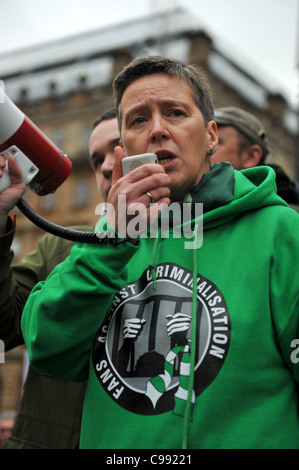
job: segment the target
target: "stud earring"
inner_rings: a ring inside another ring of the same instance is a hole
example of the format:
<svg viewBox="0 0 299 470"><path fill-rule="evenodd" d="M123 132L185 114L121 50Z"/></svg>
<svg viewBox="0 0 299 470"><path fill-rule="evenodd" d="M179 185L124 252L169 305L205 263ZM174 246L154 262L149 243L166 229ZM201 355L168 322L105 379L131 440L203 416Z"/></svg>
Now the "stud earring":
<svg viewBox="0 0 299 470"><path fill-rule="evenodd" d="M211 148L209 151L209 153L211 156L214 152L215 151Z"/></svg>

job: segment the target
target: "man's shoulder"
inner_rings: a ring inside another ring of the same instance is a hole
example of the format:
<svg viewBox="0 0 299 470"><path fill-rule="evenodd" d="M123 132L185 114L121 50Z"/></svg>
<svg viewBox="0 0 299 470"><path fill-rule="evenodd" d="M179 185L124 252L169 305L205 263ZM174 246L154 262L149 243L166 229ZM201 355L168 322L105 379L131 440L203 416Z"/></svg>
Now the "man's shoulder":
<svg viewBox="0 0 299 470"><path fill-rule="evenodd" d="M48 233L41 237L38 243L39 248L39 252L43 253L49 262L53 262L57 263L63 261L70 252L72 248L76 243L76 242L57 236L53 234ZM79 226L75 226L67 227L67 229L71 229L72 231L83 232L93 232L94 228L90 226L86 225L81 225Z"/></svg>

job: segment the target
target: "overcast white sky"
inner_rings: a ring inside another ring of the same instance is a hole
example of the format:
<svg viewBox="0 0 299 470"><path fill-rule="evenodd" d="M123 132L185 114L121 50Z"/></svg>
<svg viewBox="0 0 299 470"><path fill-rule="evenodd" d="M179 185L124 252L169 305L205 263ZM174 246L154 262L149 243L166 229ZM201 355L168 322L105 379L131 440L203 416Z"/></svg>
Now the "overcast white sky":
<svg viewBox="0 0 299 470"><path fill-rule="evenodd" d="M299 0L168 0L4 0L0 0L0 29L1 33L0 54L6 52L85 31L114 24L129 19L145 15L152 12L177 6L184 6L196 15L210 36L226 46L227 51L263 75L278 91L282 91L293 102L299 102ZM0 79L1 77L1 57L0 59Z"/></svg>

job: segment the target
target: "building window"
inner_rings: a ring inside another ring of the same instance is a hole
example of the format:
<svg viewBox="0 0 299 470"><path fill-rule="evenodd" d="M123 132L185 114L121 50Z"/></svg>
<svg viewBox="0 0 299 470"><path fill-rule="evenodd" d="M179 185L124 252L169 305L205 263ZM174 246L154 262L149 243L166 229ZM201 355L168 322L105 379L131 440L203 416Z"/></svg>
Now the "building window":
<svg viewBox="0 0 299 470"><path fill-rule="evenodd" d="M79 180L75 186L74 190L73 199L73 206L78 209L82 208L87 206L89 198L90 186L90 180L88 179L82 179L84 180Z"/></svg>
<svg viewBox="0 0 299 470"><path fill-rule="evenodd" d="M54 208L56 200L56 193L51 193L41 198L40 207L42 211L47 212L51 212Z"/></svg>
<svg viewBox="0 0 299 470"><path fill-rule="evenodd" d="M81 136L81 149L84 154L88 153L89 144L90 136L92 132L92 126L93 125L89 124L82 127Z"/></svg>

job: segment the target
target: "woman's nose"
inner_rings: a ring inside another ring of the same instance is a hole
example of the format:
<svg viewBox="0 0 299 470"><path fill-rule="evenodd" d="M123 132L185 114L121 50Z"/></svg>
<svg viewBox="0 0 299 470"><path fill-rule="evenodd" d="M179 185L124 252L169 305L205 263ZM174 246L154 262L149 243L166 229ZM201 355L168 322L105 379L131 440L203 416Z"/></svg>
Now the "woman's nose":
<svg viewBox="0 0 299 470"><path fill-rule="evenodd" d="M168 138L170 134L165 123L164 123L163 119L159 118L155 118L152 122L152 127L150 133L150 140L153 141L160 141Z"/></svg>

